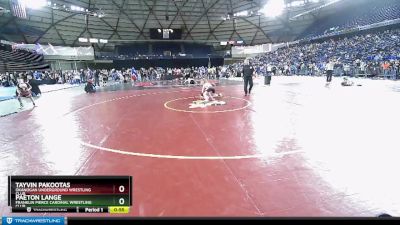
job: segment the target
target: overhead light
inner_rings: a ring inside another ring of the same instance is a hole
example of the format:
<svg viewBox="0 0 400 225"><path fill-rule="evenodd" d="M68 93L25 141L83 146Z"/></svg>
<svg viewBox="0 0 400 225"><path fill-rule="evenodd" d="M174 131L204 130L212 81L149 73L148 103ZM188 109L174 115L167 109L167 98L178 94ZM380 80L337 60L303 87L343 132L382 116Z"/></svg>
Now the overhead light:
<svg viewBox="0 0 400 225"><path fill-rule="evenodd" d="M296 7L304 5L304 1L300 0L296 0L298 1L294 1L290 3L290 7Z"/></svg>
<svg viewBox="0 0 400 225"><path fill-rule="evenodd" d="M88 39L86 38L79 38L79 42L88 42Z"/></svg>
<svg viewBox="0 0 400 225"><path fill-rule="evenodd" d="M101 18L106 16L102 10L90 10L79 6L62 4L58 5L52 1L46 0L14 0L19 2L24 8L37 9L44 8L42 7L50 8L54 10L58 10L66 12L78 12L82 14L93 16Z"/></svg>
<svg viewBox="0 0 400 225"><path fill-rule="evenodd" d="M227 44L227 42L225 41L223 41L221 42L220 43L221 46L226 46Z"/></svg>
<svg viewBox="0 0 400 225"><path fill-rule="evenodd" d="M293 20L297 18L308 14L321 9L329 6L339 2L343 0L330 0L326 2L326 3L314 8L310 10L308 10L299 14L296 15L289 19L292 20Z"/></svg>
<svg viewBox="0 0 400 225"><path fill-rule="evenodd" d="M260 10L266 17L272 17L272 18L280 16L283 12L285 8L285 4L284 0L269 0L267 4Z"/></svg>
<svg viewBox="0 0 400 225"><path fill-rule="evenodd" d="M104 39L100 39L99 42L104 44L108 43L108 40Z"/></svg>
<svg viewBox="0 0 400 225"><path fill-rule="evenodd" d="M238 12L233 15L236 17L245 17L249 15L249 12L247 10L243 10L245 11Z"/></svg>
<svg viewBox="0 0 400 225"><path fill-rule="evenodd" d="M89 41L91 43L97 43L100 41L96 38L90 38Z"/></svg>
<svg viewBox="0 0 400 225"><path fill-rule="evenodd" d="M24 5L25 5L26 8L35 9L39 9L44 7L47 6L47 0L34 0L36 1L28 0L20 0L20 2Z"/></svg>

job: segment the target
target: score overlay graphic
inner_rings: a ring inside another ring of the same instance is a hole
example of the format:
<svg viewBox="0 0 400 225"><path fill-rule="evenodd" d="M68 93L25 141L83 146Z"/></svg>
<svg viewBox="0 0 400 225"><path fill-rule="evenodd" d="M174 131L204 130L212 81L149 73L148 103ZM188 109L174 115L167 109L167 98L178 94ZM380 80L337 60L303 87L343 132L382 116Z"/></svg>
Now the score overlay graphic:
<svg viewBox="0 0 400 225"><path fill-rule="evenodd" d="M132 204L132 176L8 176L8 204L15 213L104 213L125 213L129 212L129 208Z"/></svg>

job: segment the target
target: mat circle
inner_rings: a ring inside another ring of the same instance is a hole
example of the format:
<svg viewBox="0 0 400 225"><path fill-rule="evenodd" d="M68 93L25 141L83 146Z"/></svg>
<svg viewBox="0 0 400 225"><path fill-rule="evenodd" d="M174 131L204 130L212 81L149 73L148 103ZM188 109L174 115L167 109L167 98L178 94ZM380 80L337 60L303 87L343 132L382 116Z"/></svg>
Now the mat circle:
<svg viewBox="0 0 400 225"><path fill-rule="evenodd" d="M168 101L164 103L164 107L170 110L178 112L191 113L205 114L210 113L219 113L230 112L239 111L248 108L251 104L251 102L245 99L235 97L227 96L223 98L227 98L239 100L243 101L247 103L245 106L240 107L231 109L221 110L210 111L210 110L205 111L187 110L183 109L175 108L171 106L171 103L189 99L197 99L197 97L193 97L179 98Z"/></svg>

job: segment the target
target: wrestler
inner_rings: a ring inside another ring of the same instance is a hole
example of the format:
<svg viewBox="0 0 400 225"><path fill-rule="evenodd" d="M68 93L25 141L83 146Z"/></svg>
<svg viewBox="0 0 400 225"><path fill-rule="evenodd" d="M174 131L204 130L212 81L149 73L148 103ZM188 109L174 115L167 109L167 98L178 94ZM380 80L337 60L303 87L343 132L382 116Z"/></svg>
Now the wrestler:
<svg viewBox="0 0 400 225"><path fill-rule="evenodd" d="M17 84L16 95L20 104L20 106L21 110L24 106L22 102L21 97L29 98L32 102L34 107L36 106L34 99L33 101L32 93L31 91L32 87L30 84L25 82L24 80L19 80L21 81Z"/></svg>

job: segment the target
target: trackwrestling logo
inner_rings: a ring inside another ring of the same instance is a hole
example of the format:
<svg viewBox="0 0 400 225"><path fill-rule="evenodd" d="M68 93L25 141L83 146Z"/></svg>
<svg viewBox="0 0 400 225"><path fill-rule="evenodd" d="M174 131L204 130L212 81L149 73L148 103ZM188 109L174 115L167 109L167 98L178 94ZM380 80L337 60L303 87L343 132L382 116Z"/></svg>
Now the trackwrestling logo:
<svg viewBox="0 0 400 225"><path fill-rule="evenodd" d="M3 217L3 221L2 219L3 224L16 225L20 224L27 225L47 224L58 225L64 225L64 218L62 217Z"/></svg>

